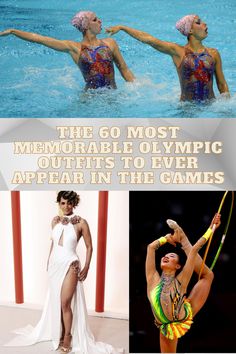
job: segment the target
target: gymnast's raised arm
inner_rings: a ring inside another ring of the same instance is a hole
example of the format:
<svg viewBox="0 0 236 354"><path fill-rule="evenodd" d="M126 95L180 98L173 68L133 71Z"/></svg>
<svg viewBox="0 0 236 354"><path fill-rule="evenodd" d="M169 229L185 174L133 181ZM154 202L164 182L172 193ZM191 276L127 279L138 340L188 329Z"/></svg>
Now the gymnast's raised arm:
<svg viewBox="0 0 236 354"><path fill-rule="evenodd" d="M146 262L145 266L146 274L146 279L148 286L154 282L159 281L160 277L160 276L156 268L155 253L156 250L165 243L168 242L175 246L176 246L176 243L172 240L172 236L171 234L167 234L167 235L156 240L149 244L147 248Z"/></svg>

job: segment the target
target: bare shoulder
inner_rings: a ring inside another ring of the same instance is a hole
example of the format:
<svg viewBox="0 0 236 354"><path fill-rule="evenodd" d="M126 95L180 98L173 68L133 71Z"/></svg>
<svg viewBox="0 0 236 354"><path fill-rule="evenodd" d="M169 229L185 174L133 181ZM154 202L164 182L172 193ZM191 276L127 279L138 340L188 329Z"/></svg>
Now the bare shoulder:
<svg viewBox="0 0 236 354"><path fill-rule="evenodd" d="M115 39L113 38L108 37L101 40L108 46L110 47L108 48L115 49L113 48L117 47L117 43Z"/></svg>
<svg viewBox="0 0 236 354"><path fill-rule="evenodd" d="M73 47L79 49L80 51L81 47L81 42L79 42L68 40L67 42Z"/></svg>
<svg viewBox="0 0 236 354"><path fill-rule="evenodd" d="M76 215L71 219L71 223L78 228L82 228L86 226L87 225L88 225L87 221L85 219L78 215Z"/></svg>
<svg viewBox="0 0 236 354"><path fill-rule="evenodd" d="M218 59L216 58L220 58L220 54L218 50L215 48L210 48L208 47L206 48L209 53L214 57L212 58Z"/></svg>
<svg viewBox="0 0 236 354"><path fill-rule="evenodd" d="M172 42L170 43L169 44L169 53L172 57L174 63L177 68L179 67L184 57L185 53L185 46L182 46L176 43Z"/></svg>
<svg viewBox="0 0 236 354"><path fill-rule="evenodd" d="M70 41L72 44L80 48L81 48L81 42L74 41Z"/></svg>
<svg viewBox="0 0 236 354"><path fill-rule="evenodd" d="M180 45L176 43L172 42L172 45L175 50L179 55L183 55L185 52L185 46Z"/></svg>
<svg viewBox="0 0 236 354"><path fill-rule="evenodd" d="M215 52L219 53L217 49L216 48L206 47L207 51L214 53Z"/></svg>
<svg viewBox="0 0 236 354"><path fill-rule="evenodd" d="M80 223L82 227L84 226L88 226L88 223L86 219L80 217Z"/></svg>
<svg viewBox="0 0 236 354"><path fill-rule="evenodd" d="M90 230L89 225L86 219L85 219L81 217L79 217L79 221L77 225L74 225L77 229L80 235L82 236L82 235L87 238L89 235L90 237Z"/></svg>
<svg viewBox="0 0 236 354"><path fill-rule="evenodd" d="M171 55L176 65L178 66L183 57L185 53L185 46L182 46L174 42L165 42L166 48L168 48L168 49L167 53Z"/></svg>

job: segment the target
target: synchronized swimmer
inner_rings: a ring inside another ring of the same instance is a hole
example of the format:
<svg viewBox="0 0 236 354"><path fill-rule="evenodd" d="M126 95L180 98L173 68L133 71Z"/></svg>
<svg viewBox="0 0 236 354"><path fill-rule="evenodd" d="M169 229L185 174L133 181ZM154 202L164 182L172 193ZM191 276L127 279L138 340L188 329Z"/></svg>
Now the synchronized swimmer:
<svg viewBox="0 0 236 354"><path fill-rule="evenodd" d="M201 43L208 36L208 29L206 24L196 15L186 15L176 23L176 27L188 40L187 44L183 46L170 42L163 41L145 32L121 25L110 27L105 31L112 35L121 30L138 40L153 47L155 49L171 56L176 67L180 83L182 101L205 101L215 98L213 90L213 76L215 75L218 88L220 93L226 97L230 97L228 86L223 74L221 58L219 52L214 48L207 48ZM79 68L83 76L86 85L85 89L111 88L116 89L114 66L114 62L124 79L129 82L133 82L135 78L133 74L127 66L121 54L116 41L111 38L98 39L97 35L101 34L102 22L93 11L80 11L72 18L72 25L76 27L82 34L83 38L81 42L66 40L61 40L15 29L8 29L0 33L1 36L13 35L24 40L44 45L55 50L70 54L75 63Z"/></svg>
<svg viewBox="0 0 236 354"><path fill-rule="evenodd" d="M202 42L208 35L208 26L197 15L191 14L193 15L187 15L182 18L176 23L176 27L183 35L187 37L188 41L186 45L182 46L175 43L163 41L145 32L121 25L111 27L106 30L109 34L114 34L121 30L125 32L137 40L149 45L155 49L163 53L171 56L177 71L181 88L181 101L202 101L215 98L213 90L213 76L215 75L219 92L229 98L229 89L223 74L221 58L219 52L214 48L208 48L203 45Z"/></svg>
<svg viewBox="0 0 236 354"><path fill-rule="evenodd" d="M73 26L79 30L82 34L83 38L81 42L77 42L68 40L61 40L15 29L8 29L0 33L0 36L14 35L17 37L26 41L37 43L58 51L70 54L74 62L80 69L86 84L85 89L110 88L116 88L114 65L115 63L121 74L126 81L130 82L134 81L134 76L127 66L121 54L116 41L110 38L98 39L97 35L101 33L102 25L102 21L98 18L94 12L86 11L79 11L73 18L71 22Z"/></svg>

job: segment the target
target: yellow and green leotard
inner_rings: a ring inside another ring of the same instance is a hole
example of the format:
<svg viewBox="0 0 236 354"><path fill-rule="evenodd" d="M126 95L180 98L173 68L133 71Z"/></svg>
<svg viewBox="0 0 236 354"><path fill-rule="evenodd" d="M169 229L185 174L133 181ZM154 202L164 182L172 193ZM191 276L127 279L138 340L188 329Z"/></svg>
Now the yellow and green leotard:
<svg viewBox="0 0 236 354"><path fill-rule="evenodd" d="M180 307L184 306L185 314L184 319L178 320L175 314L176 297L172 299L173 316L174 320L170 321L165 315L161 305L161 298L160 300L162 290L164 283L162 279L159 284L150 292L150 301L155 317L159 320L154 323L159 327L162 334L169 339L173 340L174 339L179 338L185 334L190 328L193 321L192 310L190 302L186 298L182 297L177 294L178 299L177 302L178 302L177 306L180 310Z"/></svg>

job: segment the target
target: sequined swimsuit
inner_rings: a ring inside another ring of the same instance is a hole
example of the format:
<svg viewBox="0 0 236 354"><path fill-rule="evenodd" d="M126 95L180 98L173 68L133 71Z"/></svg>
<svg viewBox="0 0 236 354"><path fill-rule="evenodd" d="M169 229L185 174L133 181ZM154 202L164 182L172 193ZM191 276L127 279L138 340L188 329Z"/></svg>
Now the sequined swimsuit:
<svg viewBox="0 0 236 354"><path fill-rule="evenodd" d="M176 282L178 282L175 278L175 294L173 298L170 292L170 298L172 305L172 314L173 320L169 320L166 316L162 307L161 302L161 295L164 284L164 281L161 279L160 283L153 289L151 290L149 299L153 312L155 319L155 323L160 330L163 335L168 338L172 340L180 337L184 335L190 328L192 323L192 310L191 305L184 295L181 296L177 289ZM184 309L184 317L179 320L179 316L182 306Z"/></svg>
<svg viewBox="0 0 236 354"><path fill-rule="evenodd" d="M86 83L85 89L95 89L103 87L116 88L114 73L113 56L111 51L109 47L101 41L101 45L97 46L89 46L82 44L81 48L81 52L78 64L83 76Z"/></svg>
<svg viewBox="0 0 236 354"><path fill-rule="evenodd" d="M195 53L185 46L185 54L183 59L178 69L178 73L180 81L181 89L181 100L186 101L200 101L214 98L213 85L213 76L215 69L215 60L206 49L200 53Z"/></svg>

